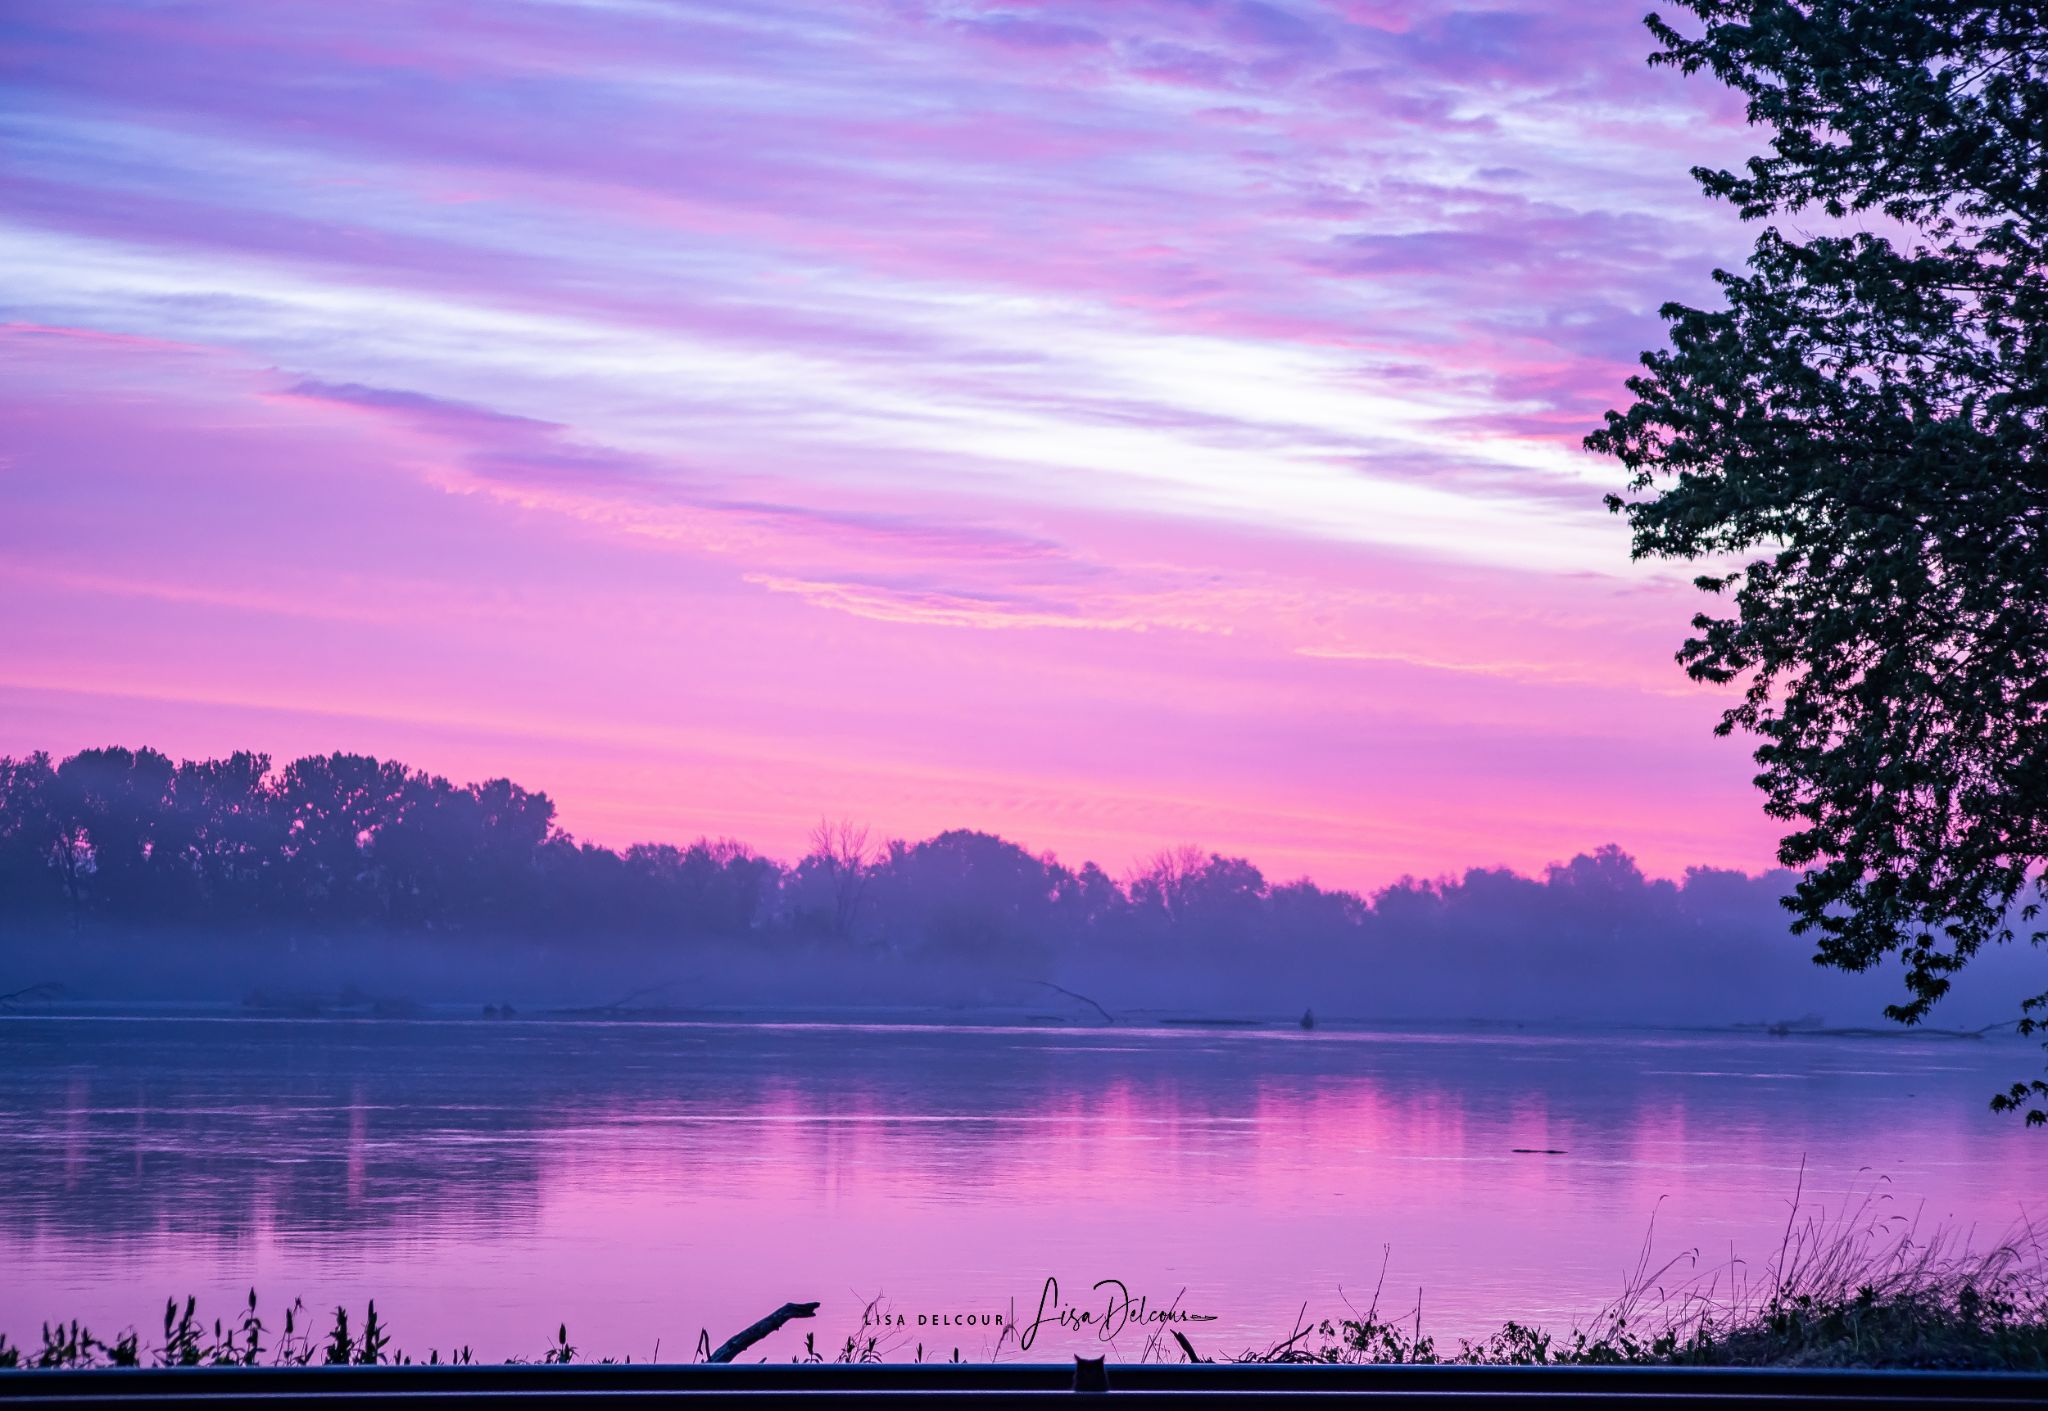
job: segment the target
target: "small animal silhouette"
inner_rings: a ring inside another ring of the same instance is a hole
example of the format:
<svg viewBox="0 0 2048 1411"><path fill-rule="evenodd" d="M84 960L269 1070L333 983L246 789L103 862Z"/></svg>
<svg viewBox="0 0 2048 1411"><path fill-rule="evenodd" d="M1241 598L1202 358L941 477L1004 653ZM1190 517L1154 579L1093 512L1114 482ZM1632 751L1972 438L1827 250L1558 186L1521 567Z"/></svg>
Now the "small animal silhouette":
<svg viewBox="0 0 2048 1411"><path fill-rule="evenodd" d="M1076 1354L1073 1389L1076 1393L1092 1393L1107 1392L1109 1388L1104 1357L1085 1358Z"/></svg>

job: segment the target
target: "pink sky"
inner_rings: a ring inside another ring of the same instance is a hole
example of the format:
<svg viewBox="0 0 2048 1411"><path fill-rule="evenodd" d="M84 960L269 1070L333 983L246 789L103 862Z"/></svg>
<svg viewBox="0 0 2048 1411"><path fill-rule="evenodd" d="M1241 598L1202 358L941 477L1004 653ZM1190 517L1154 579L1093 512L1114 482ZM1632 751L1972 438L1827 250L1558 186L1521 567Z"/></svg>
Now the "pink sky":
<svg viewBox="0 0 2048 1411"><path fill-rule="evenodd" d="M1670 657L1696 604L1681 572L1629 563L1625 531L1599 504L1618 471L1578 451L1673 297L1701 299L1748 236L1692 190L1689 165L1737 159L1754 142L1717 88L1643 65L1650 44L1630 6L1485 3L777 4L224 0L15 8L0 26L0 753L146 742L172 753L366 751L464 779L504 774L555 796L568 829L604 843L725 833L789 858L820 814L865 820L892 837L970 825L1113 869L1185 841L1346 886L1501 862L1528 869L1613 840L1658 872L1771 860L1744 744L1710 737L1720 696L1688 685Z"/></svg>

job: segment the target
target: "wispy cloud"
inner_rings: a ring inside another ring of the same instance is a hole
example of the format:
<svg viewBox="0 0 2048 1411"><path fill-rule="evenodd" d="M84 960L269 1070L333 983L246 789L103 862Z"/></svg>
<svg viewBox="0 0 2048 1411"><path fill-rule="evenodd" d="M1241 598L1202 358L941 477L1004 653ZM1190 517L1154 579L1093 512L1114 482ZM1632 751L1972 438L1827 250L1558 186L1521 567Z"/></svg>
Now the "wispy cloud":
<svg viewBox="0 0 2048 1411"><path fill-rule="evenodd" d="M885 770L860 776L906 831L1001 818L927 816L970 795L1065 817L1151 839L1145 809L1268 825L1297 858L1386 853L1395 826L1360 811L1403 809L1417 838L1514 837L1529 863L1618 833L1560 836L1535 801L1578 789L1585 815L1664 819L1644 780L1684 789L1693 823L1655 822L1683 861L1752 861L1745 768L1714 744L1675 745L1709 710L1667 660L1686 614L1681 591L1636 564L1598 497L1613 475L1576 448L1659 328L1654 309L1738 256L1743 232L1692 194L1685 168L1745 151L1742 114L1704 86L1651 70L1633 11L1532 0L1294 0L764 3L395 0L367 11L304 0L15 7L0 24L0 259L11 272L0 331L9 571L24 605L3 630L17 672L191 692L196 662L265 701L393 701L447 697L435 720L487 719L499 697L545 697L534 719L673 724L738 810L772 794L795 819L805 783L748 731L818 732L805 767L834 747L926 771L893 806ZM619 777L599 790L616 819L651 817L657 804ZM1587 721L1626 718L1628 739L1597 758ZM1068 805L1027 775L1097 792ZM298 693L251 676L254 652Z"/></svg>

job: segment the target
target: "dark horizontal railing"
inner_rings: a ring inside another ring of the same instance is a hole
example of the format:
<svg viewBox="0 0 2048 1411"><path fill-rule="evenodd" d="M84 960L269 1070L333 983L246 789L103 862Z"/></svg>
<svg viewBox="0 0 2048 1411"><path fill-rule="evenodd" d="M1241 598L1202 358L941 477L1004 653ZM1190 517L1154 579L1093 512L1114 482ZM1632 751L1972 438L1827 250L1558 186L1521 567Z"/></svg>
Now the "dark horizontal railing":
<svg viewBox="0 0 2048 1411"><path fill-rule="evenodd" d="M1075 1395L1074 1368L1057 1365L755 1365L572 1365L568 1366L220 1368L0 1372L0 1403L81 1411L145 1401L196 1406L305 1406L330 1411L496 1405L583 1407L603 1403L720 1405L766 1409L807 1404L940 1406L1039 1403ZM1492 1408L1594 1406L1608 1408L1807 1407L1914 1407L2048 1406L2048 1375L1976 1372L1742 1369L1201 1364L1109 1366L1108 1393L1120 1405L1245 1407L1299 1402L1397 1407L1480 1403Z"/></svg>

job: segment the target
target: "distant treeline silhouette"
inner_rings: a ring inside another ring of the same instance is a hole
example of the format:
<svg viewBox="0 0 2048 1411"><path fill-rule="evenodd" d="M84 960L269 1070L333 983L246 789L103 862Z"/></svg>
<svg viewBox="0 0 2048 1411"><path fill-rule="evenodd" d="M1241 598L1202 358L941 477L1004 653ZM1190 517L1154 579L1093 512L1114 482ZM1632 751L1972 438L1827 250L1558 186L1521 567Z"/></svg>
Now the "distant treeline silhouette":
<svg viewBox="0 0 2048 1411"><path fill-rule="evenodd" d="M542 936L741 937L780 932L943 952L1032 949L1108 932L1219 944L1358 931L1380 910L1405 914L1444 906L1466 890L1534 885L1508 874L1474 873L1457 885L1404 882L1371 900L1303 880L1275 886L1250 862L1185 847L1164 851L1120 880L1091 861L1076 869L990 834L957 829L920 842L870 845L864 828L820 824L808 854L787 867L731 840L637 844L620 851L579 841L555 825L555 803L504 778L462 786L397 762L344 753L298 759L276 771L260 752L180 763L153 749L88 749L54 764L47 753L0 759L0 912L14 919L62 919L141 927L181 925L432 933L474 931ZM1549 888L1593 891L1583 904L1612 905L1614 889L1655 889L1612 847L1551 871Z"/></svg>
<svg viewBox="0 0 2048 1411"><path fill-rule="evenodd" d="M553 801L502 778L463 786L393 761L336 753L274 767L260 752L178 763L156 750L111 748L0 759L0 936L36 942L34 965L65 954L58 937L82 936L102 946L160 934L283 937L298 955L329 955L350 936L375 937L376 965L495 947L538 973L631 975L649 959L705 958L692 976L798 973L774 957L803 955L831 993L877 999L932 971L1055 980L1125 995L1199 1002L1342 1003L1371 1012L1707 1014L1748 1018L1797 1013L1851 981L1816 975L1777 904L1785 877L1696 868L1678 882L1651 879L1612 845L1530 877L1482 868L1451 880L1403 880L1368 897L1302 880L1274 884L1252 862L1181 846L1116 877L1091 861L1074 868L990 834L956 829L922 841L875 843L856 825L819 825L808 854L786 866L733 841L633 845L621 851L577 840L557 826Z"/></svg>

